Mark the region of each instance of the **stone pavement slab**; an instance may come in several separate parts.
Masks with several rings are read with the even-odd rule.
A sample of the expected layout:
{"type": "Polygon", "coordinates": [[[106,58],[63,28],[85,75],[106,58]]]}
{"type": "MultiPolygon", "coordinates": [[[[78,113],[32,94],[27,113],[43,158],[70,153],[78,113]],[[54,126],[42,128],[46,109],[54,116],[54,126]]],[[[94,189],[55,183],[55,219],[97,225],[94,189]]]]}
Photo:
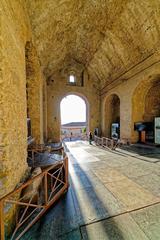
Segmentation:
{"type": "Polygon", "coordinates": [[[159,240],[160,238],[160,204],[155,204],[157,205],[152,206],[136,211],[132,212],[131,215],[136,222],[149,239],[155,240],[159,240]]]}
{"type": "Polygon", "coordinates": [[[100,184],[99,179],[90,171],[86,171],[85,173],[82,169],[81,172],[73,172],[71,173],[71,177],[70,177],[71,179],[70,184],[73,188],[78,189],[86,188],[94,186],[97,184],[100,184]]]}
{"type": "Polygon", "coordinates": [[[120,216],[114,217],[110,219],[102,221],[88,225],[81,228],[82,236],[84,240],[126,240],[124,239],[131,240],[149,240],[149,239],[140,228],[138,225],[129,214],[125,214],[120,216]]]}
{"type": "Polygon", "coordinates": [[[126,176],[122,174],[118,171],[112,168],[105,168],[101,169],[98,169],[93,171],[95,175],[99,178],[100,181],[104,183],[116,181],[122,180],[126,178],[126,176]]]}
{"type": "Polygon", "coordinates": [[[102,185],[101,185],[95,187],[91,187],[83,189],[75,189],[74,194],[74,203],[76,207],[76,211],[80,213],[78,214],[81,219],[81,224],[87,224],[101,219],[121,213],[125,210],[125,208],[123,204],[112,195],[110,191],[109,191],[102,185]]]}
{"type": "Polygon", "coordinates": [[[153,194],[146,190],[142,187],[126,177],[127,178],[120,181],[110,183],[106,183],[104,184],[109,191],[111,191],[113,195],[117,198],[126,206],[128,210],[131,210],[139,208],[156,202],[160,201],[160,198],[154,196],[153,194]]]}
{"type": "Polygon", "coordinates": [[[147,175],[151,174],[153,172],[152,168],[148,167],[150,166],[145,166],[145,164],[138,164],[140,163],[136,164],[128,165],[127,167],[125,166],[118,167],[115,169],[120,170],[118,171],[122,173],[129,178],[135,178],[140,176],[147,175]]]}
{"type": "Polygon", "coordinates": [[[144,188],[149,191],[154,195],[158,197],[160,197],[160,176],[157,175],[153,173],[148,175],[137,177],[139,178],[135,178],[134,181],[144,188]]]}
{"type": "Polygon", "coordinates": [[[106,155],[105,158],[102,156],[99,157],[100,160],[105,161],[106,165],[109,167],[117,167],[129,165],[128,164],[127,160],[126,162],[124,158],[120,159],[119,157],[113,155],[108,157],[106,155]]]}

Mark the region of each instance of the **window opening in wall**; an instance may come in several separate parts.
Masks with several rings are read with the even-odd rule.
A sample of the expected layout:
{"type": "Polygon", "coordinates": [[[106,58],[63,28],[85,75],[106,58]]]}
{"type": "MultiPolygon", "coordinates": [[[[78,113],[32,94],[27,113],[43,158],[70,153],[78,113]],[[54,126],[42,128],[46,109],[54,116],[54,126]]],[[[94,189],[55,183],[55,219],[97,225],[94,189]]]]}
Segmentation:
{"type": "Polygon", "coordinates": [[[70,75],[69,78],[69,82],[71,83],[75,83],[75,76],[74,75],[70,75]]]}

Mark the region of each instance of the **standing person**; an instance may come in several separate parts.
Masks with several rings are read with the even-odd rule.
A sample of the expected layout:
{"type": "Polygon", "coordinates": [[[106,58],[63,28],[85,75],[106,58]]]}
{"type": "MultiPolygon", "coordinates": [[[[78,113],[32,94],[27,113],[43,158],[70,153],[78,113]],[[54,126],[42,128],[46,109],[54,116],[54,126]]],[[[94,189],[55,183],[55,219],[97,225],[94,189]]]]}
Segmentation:
{"type": "Polygon", "coordinates": [[[94,134],[96,137],[97,135],[97,129],[95,127],[94,134]]]}
{"type": "Polygon", "coordinates": [[[89,132],[89,144],[93,144],[91,143],[92,141],[92,134],[93,133],[89,132]]]}
{"type": "Polygon", "coordinates": [[[95,141],[97,134],[98,136],[97,132],[97,129],[95,127],[94,134],[94,139],[95,141]]]}
{"type": "Polygon", "coordinates": [[[72,131],[70,134],[70,141],[72,141],[72,131]]]}

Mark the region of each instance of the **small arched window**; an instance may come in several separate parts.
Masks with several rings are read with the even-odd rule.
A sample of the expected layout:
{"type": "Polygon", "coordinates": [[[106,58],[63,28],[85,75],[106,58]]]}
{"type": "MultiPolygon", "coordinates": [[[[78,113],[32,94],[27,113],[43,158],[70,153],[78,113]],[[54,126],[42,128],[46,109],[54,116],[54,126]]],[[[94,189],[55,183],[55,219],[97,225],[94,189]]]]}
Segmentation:
{"type": "Polygon", "coordinates": [[[71,84],[76,82],[75,76],[73,74],[69,76],[69,83],[71,83],[71,84]]]}

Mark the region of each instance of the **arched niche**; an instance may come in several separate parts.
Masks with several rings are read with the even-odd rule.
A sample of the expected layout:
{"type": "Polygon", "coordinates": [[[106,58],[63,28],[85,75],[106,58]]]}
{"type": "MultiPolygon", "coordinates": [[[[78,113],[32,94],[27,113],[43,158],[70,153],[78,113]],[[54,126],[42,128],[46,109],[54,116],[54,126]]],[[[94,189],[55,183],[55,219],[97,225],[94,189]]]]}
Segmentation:
{"type": "Polygon", "coordinates": [[[136,88],[133,94],[132,101],[132,140],[133,142],[137,142],[139,137],[138,132],[134,130],[134,124],[138,122],[142,122],[153,123],[154,126],[154,118],[156,117],[160,117],[160,75],[156,75],[151,78],[149,78],[140,82],[138,86],[136,88]]]}
{"type": "Polygon", "coordinates": [[[118,95],[116,94],[110,94],[105,100],[105,104],[103,116],[104,120],[104,126],[103,135],[107,137],[111,137],[111,129],[112,123],[118,123],[120,126],[120,99],[118,95]]]}
{"type": "Polygon", "coordinates": [[[148,91],[145,97],[145,106],[144,113],[143,117],[144,121],[149,121],[147,122],[154,121],[155,116],[156,117],[159,117],[160,115],[160,81],[158,82],[153,83],[153,85],[148,91]]]}

